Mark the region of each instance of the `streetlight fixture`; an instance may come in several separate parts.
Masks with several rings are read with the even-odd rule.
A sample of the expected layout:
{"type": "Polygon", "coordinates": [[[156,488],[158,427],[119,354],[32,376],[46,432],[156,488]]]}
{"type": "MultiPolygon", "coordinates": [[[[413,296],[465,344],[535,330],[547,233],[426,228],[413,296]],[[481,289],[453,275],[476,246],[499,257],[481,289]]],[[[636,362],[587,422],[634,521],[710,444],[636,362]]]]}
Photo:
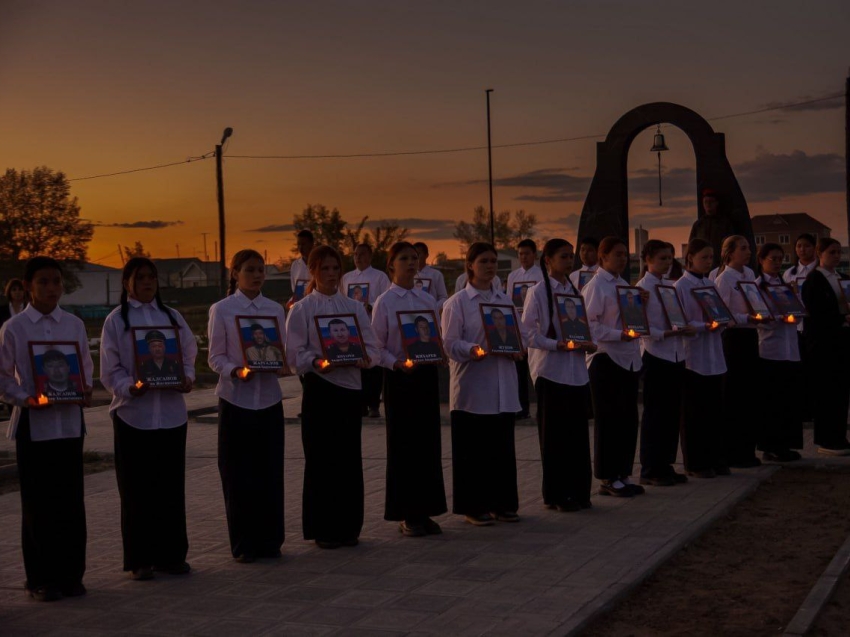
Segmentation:
{"type": "Polygon", "coordinates": [[[233,130],[230,126],[224,129],[220,143],[215,146],[218,209],[219,223],[219,251],[220,273],[220,284],[222,296],[226,295],[228,284],[228,276],[227,267],[225,259],[225,219],[222,162],[222,150],[224,142],[232,135],[233,130]]]}

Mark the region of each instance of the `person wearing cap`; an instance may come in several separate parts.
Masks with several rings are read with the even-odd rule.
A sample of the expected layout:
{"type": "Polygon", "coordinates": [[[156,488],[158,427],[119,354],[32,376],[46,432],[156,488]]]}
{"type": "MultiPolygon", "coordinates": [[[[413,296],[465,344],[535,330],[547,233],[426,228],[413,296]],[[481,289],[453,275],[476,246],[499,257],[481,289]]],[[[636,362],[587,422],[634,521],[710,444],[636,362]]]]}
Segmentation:
{"type": "Polygon", "coordinates": [[[141,370],[143,378],[148,382],[151,380],[158,380],[167,377],[175,377],[182,380],[183,372],[177,362],[171,359],[166,357],[166,338],[163,332],[159,330],[151,330],[145,335],[145,339],[151,358],[146,361],[142,364],[141,370]]]}
{"type": "Polygon", "coordinates": [[[689,241],[696,239],[702,239],[708,242],[713,249],[714,259],[713,267],[717,268],[720,264],[720,257],[723,240],[730,235],[739,234],[736,230],[732,219],[720,209],[718,192],[711,188],[705,188],[702,193],[702,202],[704,214],[695,221],[690,232],[689,241]]]}

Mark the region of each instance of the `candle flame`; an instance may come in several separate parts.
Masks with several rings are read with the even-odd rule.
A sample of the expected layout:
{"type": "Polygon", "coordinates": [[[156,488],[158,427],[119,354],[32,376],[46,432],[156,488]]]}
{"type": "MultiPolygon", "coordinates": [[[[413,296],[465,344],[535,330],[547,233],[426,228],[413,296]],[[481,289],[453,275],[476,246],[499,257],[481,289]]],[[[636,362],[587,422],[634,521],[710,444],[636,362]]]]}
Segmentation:
{"type": "Polygon", "coordinates": [[[788,317],[787,315],[786,321],[789,323],[795,323],[796,321],[796,319],[794,315],[789,315],[788,317]]]}
{"type": "Polygon", "coordinates": [[[49,401],[46,395],[42,394],[38,396],[38,404],[41,405],[46,405],[50,402],[49,401]]]}
{"type": "Polygon", "coordinates": [[[711,323],[711,327],[712,329],[716,329],[719,325],[720,324],[716,321],[712,321],[711,323]]]}
{"type": "Polygon", "coordinates": [[[330,361],[326,360],[322,360],[320,364],[320,367],[324,369],[325,368],[329,367],[331,365],[330,361]]]}
{"type": "Polygon", "coordinates": [[[637,335],[636,331],[633,329],[629,329],[627,333],[629,337],[636,337],[637,335]]]}
{"type": "Polygon", "coordinates": [[[413,361],[411,359],[407,359],[404,364],[405,367],[408,368],[412,368],[414,365],[413,361]]]}
{"type": "Polygon", "coordinates": [[[486,352],[479,346],[478,346],[476,350],[475,349],[476,355],[481,356],[485,355],[486,352]]]}
{"type": "Polygon", "coordinates": [[[251,370],[247,367],[242,367],[237,373],[238,377],[243,379],[247,377],[251,370]]]}
{"type": "Polygon", "coordinates": [[[756,313],[754,317],[757,320],[762,320],[763,317],[762,316],[760,313],[756,313]]]}
{"type": "Polygon", "coordinates": [[[135,382],[135,387],[140,389],[142,388],[144,384],[141,380],[137,380],[136,384],[135,382]]]}
{"type": "Polygon", "coordinates": [[[573,340],[569,340],[567,343],[567,348],[570,349],[575,349],[576,345],[573,340]]]}

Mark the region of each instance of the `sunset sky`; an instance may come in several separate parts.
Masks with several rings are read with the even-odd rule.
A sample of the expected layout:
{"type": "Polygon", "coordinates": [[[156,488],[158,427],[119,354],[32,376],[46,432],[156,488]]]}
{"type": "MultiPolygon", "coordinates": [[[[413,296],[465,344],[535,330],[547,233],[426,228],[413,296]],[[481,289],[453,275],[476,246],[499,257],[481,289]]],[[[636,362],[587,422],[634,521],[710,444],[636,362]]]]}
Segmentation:
{"type": "MultiPolygon", "coordinates": [[[[226,126],[234,127],[224,163],[229,255],[245,246],[268,252],[270,260],[291,256],[293,215],[310,203],[339,208],[347,221],[395,219],[437,251],[460,256],[452,225],[487,203],[487,150],[405,156],[338,159],[245,159],[234,155],[320,155],[439,150],[486,145],[485,88],[491,88],[494,145],[605,134],[621,114],[645,102],[672,101],[712,118],[843,93],[850,57],[850,4],[845,0],[784,1],[646,2],[603,0],[547,2],[384,1],[334,2],[0,0],[0,169],[48,165],[73,179],[185,160],[211,151],[226,126]]],[[[806,211],[829,225],[843,243],[847,238],[844,180],[844,99],[710,122],[726,135],[727,153],[753,214],[806,211]]],[[[97,225],[88,258],[104,265],[120,266],[117,246],[140,241],[157,257],[202,256],[205,231],[210,257],[218,231],[213,159],[161,169],[71,183],[85,217],[97,225]]],[[[494,150],[495,208],[530,211],[540,218],[539,237],[575,238],[577,222],[595,165],[595,144],[603,138],[494,150]]],[[[635,139],[630,156],[630,217],[657,237],[681,243],[696,216],[693,150],[683,132],[668,126],[664,171],[665,206],[659,209],[651,128],[635,139]]]]}

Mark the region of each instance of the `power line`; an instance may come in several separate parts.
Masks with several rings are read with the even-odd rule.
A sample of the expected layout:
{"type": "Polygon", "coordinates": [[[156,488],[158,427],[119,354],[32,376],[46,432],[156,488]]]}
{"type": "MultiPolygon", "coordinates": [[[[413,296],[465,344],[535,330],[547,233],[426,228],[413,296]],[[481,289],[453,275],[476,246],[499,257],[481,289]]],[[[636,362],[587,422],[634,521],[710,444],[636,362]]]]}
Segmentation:
{"type": "Polygon", "coordinates": [[[808,105],[821,102],[828,101],[838,98],[843,97],[843,92],[828,96],[804,101],[792,103],[785,103],[750,111],[720,116],[708,118],[709,121],[715,121],[756,114],[778,110],[782,110],[789,109],[794,107],[808,105]]]}
{"type": "Polygon", "coordinates": [[[140,172],[147,171],[174,166],[199,161],[210,158],[212,155],[208,153],[202,156],[186,158],[186,160],[147,167],[115,172],[68,179],[68,181],[78,181],[94,179],[98,178],[115,176],[140,172]]]}

